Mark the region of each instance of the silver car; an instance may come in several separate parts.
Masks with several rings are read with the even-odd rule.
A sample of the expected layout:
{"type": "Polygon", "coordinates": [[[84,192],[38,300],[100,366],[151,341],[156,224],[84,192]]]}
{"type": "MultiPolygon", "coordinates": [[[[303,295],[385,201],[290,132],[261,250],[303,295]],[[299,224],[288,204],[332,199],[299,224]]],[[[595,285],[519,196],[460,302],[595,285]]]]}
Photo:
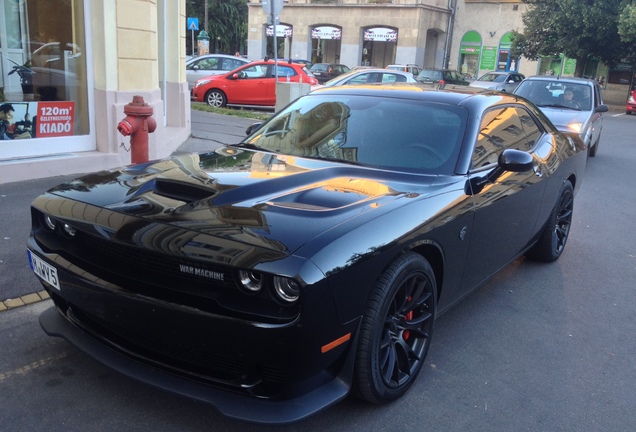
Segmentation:
{"type": "Polygon", "coordinates": [[[603,103],[602,94],[599,84],[594,80],[580,78],[545,76],[528,77],[515,89],[514,93],[526,98],[535,104],[551,121],[560,130],[577,132],[588,148],[588,156],[593,157],[597,154],[602,129],[603,113],[608,111],[608,106],[603,103]]]}
{"type": "Polygon", "coordinates": [[[485,74],[478,79],[468,84],[473,87],[509,92],[512,93],[519,84],[525,77],[524,75],[516,72],[504,71],[493,71],[485,74]]]}
{"type": "Polygon", "coordinates": [[[406,82],[415,83],[417,82],[411,73],[393,70],[381,69],[363,69],[359,70],[355,70],[338,76],[326,82],[325,87],[357,84],[390,83],[395,83],[406,82]]]}
{"type": "Polygon", "coordinates": [[[209,54],[191,58],[186,61],[186,78],[188,83],[189,89],[192,89],[197,80],[208,76],[222,74],[234,70],[241,66],[250,62],[250,61],[244,58],[225,54],[209,54]]]}

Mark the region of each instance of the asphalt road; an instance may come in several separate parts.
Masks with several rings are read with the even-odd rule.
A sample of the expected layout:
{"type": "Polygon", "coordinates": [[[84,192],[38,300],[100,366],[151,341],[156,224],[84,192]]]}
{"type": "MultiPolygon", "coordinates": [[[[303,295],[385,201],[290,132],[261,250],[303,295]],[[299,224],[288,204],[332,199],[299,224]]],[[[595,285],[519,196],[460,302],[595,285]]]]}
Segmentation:
{"type": "MultiPolygon", "coordinates": [[[[631,431],[636,430],[636,264],[636,244],[633,230],[636,211],[636,189],[632,186],[636,163],[636,116],[610,116],[606,117],[599,154],[589,162],[586,177],[575,202],[573,226],[566,250],[557,262],[548,265],[518,260],[439,319],[423,372],[407,396],[389,406],[375,407],[351,398],[305,421],[284,427],[258,427],[228,420],[217,414],[212,407],[149,388],[107,369],[61,339],[47,337],[38,325],[37,316],[52,303],[48,300],[0,313],[0,431],[241,431],[245,430],[324,431],[631,431]]],[[[0,185],[3,234],[8,226],[20,226],[2,243],[0,292],[32,292],[40,289],[26,262],[23,245],[28,231],[28,203],[35,188],[49,186],[47,181],[0,185]],[[9,202],[27,209],[6,209],[9,202]]],[[[224,120],[205,117],[201,126],[222,129],[224,120]]]]}

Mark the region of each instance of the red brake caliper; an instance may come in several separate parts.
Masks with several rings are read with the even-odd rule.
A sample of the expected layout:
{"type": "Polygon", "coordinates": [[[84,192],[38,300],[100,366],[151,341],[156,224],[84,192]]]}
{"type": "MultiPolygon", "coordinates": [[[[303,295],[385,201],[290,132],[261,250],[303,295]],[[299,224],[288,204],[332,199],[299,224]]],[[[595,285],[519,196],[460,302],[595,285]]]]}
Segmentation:
{"type": "MultiPolygon", "coordinates": [[[[413,316],[413,311],[409,311],[405,316],[405,321],[409,321],[412,320],[413,316]]],[[[410,335],[410,331],[409,330],[405,330],[403,333],[403,340],[407,341],[408,340],[410,335]]],[[[408,302],[410,302],[411,299],[410,295],[407,301],[408,302]]]]}

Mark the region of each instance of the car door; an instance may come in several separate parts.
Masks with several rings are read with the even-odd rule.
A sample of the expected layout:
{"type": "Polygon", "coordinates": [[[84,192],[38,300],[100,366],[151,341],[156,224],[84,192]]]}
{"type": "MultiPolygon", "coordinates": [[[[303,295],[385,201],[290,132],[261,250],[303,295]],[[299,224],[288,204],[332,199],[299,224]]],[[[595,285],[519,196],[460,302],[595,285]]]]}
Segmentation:
{"type": "Polygon", "coordinates": [[[519,74],[513,73],[506,78],[505,89],[505,91],[512,93],[523,79],[524,79],[524,76],[519,74]]]}
{"type": "Polygon", "coordinates": [[[472,191],[475,207],[475,214],[473,230],[470,234],[470,242],[465,274],[462,283],[463,289],[469,289],[477,285],[507,264],[523,252],[538,228],[536,227],[546,186],[542,175],[550,170],[543,165],[542,158],[534,156],[534,169],[526,172],[501,172],[497,175],[497,159],[505,149],[518,149],[532,154],[540,148],[551,147],[550,135],[544,134],[540,125],[532,115],[523,107],[515,105],[493,108],[483,115],[472,154],[472,164],[468,184],[472,191]]]}
{"type": "Polygon", "coordinates": [[[212,75],[222,73],[218,69],[219,63],[218,58],[212,57],[205,57],[192,61],[186,68],[186,77],[189,87],[192,88],[197,80],[212,75]]]}
{"type": "Polygon", "coordinates": [[[592,102],[592,137],[590,143],[597,144],[601,134],[603,122],[603,112],[597,112],[596,108],[603,104],[602,94],[599,84],[593,83],[592,88],[588,88],[588,91],[592,94],[590,95],[592,102]]]}
{"type": "Polygon", "coordinates": [[[227,86],[226,96],[227,94],[229,104],[254,105],[267,105],[271,106],[275,105],[275,101],[271,104],[271,95],[274,85],[274,77],[269,73],[267,64],[259,64],[255,65],[248,65],[237,70],[235,74],[239,78],[233,79],[231,76],[227,86]]]}

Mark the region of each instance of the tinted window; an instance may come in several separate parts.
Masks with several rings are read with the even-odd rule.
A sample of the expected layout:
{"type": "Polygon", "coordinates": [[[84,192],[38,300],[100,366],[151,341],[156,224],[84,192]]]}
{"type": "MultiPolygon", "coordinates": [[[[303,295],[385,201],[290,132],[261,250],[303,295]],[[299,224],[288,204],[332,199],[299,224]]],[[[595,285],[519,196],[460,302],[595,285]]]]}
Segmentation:
{"type": "Polygon", "coordinates": [[[505,107],[487,111],[483,116],[477,141],[472,158],[472,167],[477,168],[496,163],[501,152],[508,148],[529,151],[533,148],[542,133],[535,121],[525,109],[518,107],[505,107]]]}
{"type": "Polygon", "coordinates": [[[438,81],[442,79],[442,74],[440,71],[426,70],[422,70],[418,76],[418,79],[423,80],[438,81]]]}
{"type": "Polygon", "coordinates": [[[249,143],[283,155],[293,155],[320,158],[339,159],[384,168],[416,172],[452,174],[465,130],[466,111],[455,106],[389,98],[377,98],[353,96],[323,97],[317,95],[302,98],[276,116],[248,139],[249,143]]]}

